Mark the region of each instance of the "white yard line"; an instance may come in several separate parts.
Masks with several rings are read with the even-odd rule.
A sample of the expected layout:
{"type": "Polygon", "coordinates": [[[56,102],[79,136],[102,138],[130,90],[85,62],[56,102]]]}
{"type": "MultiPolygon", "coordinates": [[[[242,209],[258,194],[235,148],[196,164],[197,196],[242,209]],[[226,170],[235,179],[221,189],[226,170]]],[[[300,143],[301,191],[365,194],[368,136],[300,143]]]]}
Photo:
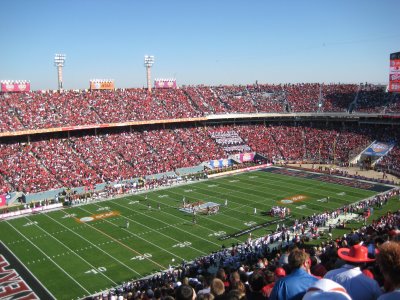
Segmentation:
{"type": "MultiPolygon", "coordinates": [[[[225,223],[220,222],[212,218],[207,219],[211,222],[213,222],[225,227],[228,227],[235,230],[241,230],[241,229],[230,225],[225,223]]],[[[187,222],[187,220],[178,216],[167,212],[163,210],[162,211],[163,214],[167,214],[172,216],[183,221],[187,222]]],[[[215,232],[209,228],[205,227],[200,224],[197,224],[195,225],[211,232],[215,232]]],[[[164,205],[169,207],[170,208],[178,209],[178,207],[176,206],[170,205],[166,205],[165,202],[162,202],[164,205]]],[[[115,204],[117,204],[120,206],[122,206],[129,209],[129,207],[125,206],[115,202],[115,204]]],[[[182,197],[182,194],[172,192],[180,197],[182,197]]],[[[146,206],[144,204],[138,203],[142,206],[146,206]]],[[[156,200],[149,199],[152,200],[150,201],[157,202],[156,200]]],[[[201,215],[197,215],[197,217],[201,217],[201,215]]],[[[210,198],[212,198],[208,195],[207,197],[210,198]]],[[[205,241],[212,242],[208,240],[207,240],[205,241]]],[[[181,230],[183,229],[177,228],[181,230]]],[[[186,232],[189,234],[191,233],[186,232]]],[[[169,191],[170,193],[171,193],[171,191],[169,191]]]]}
{"type": "MultiPolygon", "coordinates": [[[[289,189],[290,190],[297,190],[298,185],[288,183],[285,187],[289,189]],[[294,187],[287,187],[287,185],[296,186],[294,187]]],[[[313,206],[314,205],[323,209],[327,209],[327,207],[313,202],[313,206]]],[[[353,202],[348,202],[346,203],[337,203],[341,206],[349,204],[353,202]]],[[[273,189],[276,190],[280,190],[280,188],[274,188],[279,186],[275,185],[273,185],[273,189]]],[[[239,191],[234,193],[243,193],[247,198],[248,196],[248,194],[239,191]]],[[[254,185],[242,182],[241,181],[242,184],[250,186],[252,186],[254,185]]],[[[268,184],[262,184],[262,186],[266,186],[267,187],[272,185],[270,183],[268,184]]],[[[279,183],[281,181],[273,180],[269,180],[269,182],[278,182],[279,183]]],[[[339,188],[332,188],[335,190],[340,191],[344,191],[339,188]]],[[[325,185],[328,183],[322,182],[321,181],[320,186],[325,185]]],[[[315,211],[313,212],[318,212],[317,210],[308,208],[308,210],[315,211]]],[[[302,190],[307,190],[315,188],[313,187],[310,187],[302,190]]],[[[222,187],[221,188],[221,189],[230,190],[230,189],[222,187]]],[[[259,204],[261,204],[262,203],[255,201],[251,201],[259,204]]],[[[312,194],[316,194],[317,193],[309,192],[312,194]]],[[[299,206],[300,204],[302,202],[299,202],[299,206]]],[[[259,197],[261,196],[257,196],[255,197],[259,197]]],[[[251,190],[250,187],[249,190],[251,190]]],[[[331,201],[334,202],[334,200],[331,201]]]]}
{"type": "MultiPolygon", "coordinates": [[[[195,238],[200,239],[206,242],[214,245],[220,247],[221,245],[212,241],[208,239],[206,239],[191,232],[182,229],[182,228],[175,226],[170,226],[172,227],[188,235],[194,236],[195,238]]],[[[158,221],[169,226],[171,225],[170,224],[161,220],[148,215],[149,214],[144,214],[136,210],[135,210],[128,206],[123,205],[117,202],[114,203],[114,204],[139,214],[144,215],[147,217],[158,221]]],[[[180,219],[187,222],[187,220],[176,215],[169,213],[164,210],[160,211],[164,214],[165,214],[169,215],[177,219],[180,219]]],[[[196,224],[196,226],[211,231],[209,232],[214,232],[214,231],[198,224],[196,224]]],[[[140,204],[139,202],[139,205],[143,206],[147,206],[144,204],[140,204]]],[[[172,239],[174,239],[173,238],[169,236],[165,236],[172,239]]],[[[235,228],[228,225],[224,225],[233,228],[235,228]]],[[[218,222],[216,223],[223,224],[219,222],[218,222]]],[[[169,206],[173,208],[175,207],[171,206],[169,206]]],[[[198,249],[195,250],[199,251],[198,249]]]]}
{"type": "MultiPolygon", "coordinates": [[[[184,260],[184,258],[177,255],[156,244],[155,244],[149,240],[141,237],[124,228],[121,228],[125,231],[132,236],[134,236],[149,244],[150,244],[156,248],[160,249],[160,250],[180,259],[184,260]]],[[[161,267],[166,270],[166,267],[151,259],[147,257],[145,257],[145,259],[160,267],[161,267]]],[[[151,229],[151,228],[133,220],[126,217],[122,217],[129,220],[134,223],[139,224],[148,228],[151,229]]],[[[108,223],[116,227],[121,227],[106,219],[103,219],[103,221],[108,223]]],[[[139,254],[142,255],[141,253],[122,243],[118,241],[120,244],[125,246],[139,254]]],[[[78,208],[82,210],[89,214],[93,214],[93,213],[81,207],[78,208]]],[[[97,228],[92,225],[89,224],[89,222],[84,223],[94,229],[98,230],[97,228]]],[[[107,233],[103,232],[104,235],[109,236],[107,233]]],[[[100,205],[96,204],[97,206],[101,207],[100,205]]],[[[158,230],[157,233],[161,233],[158,230]]],[[[171,238],[172,237],[166,236],[167,237],[171,238]]],[[[201,252],[204,253],[206,252],[201,252]]]]}
{"type": "MultiPolygon", "coordinates": [[[[31,272],[29,268],[27,268],[23,262],[15,255],[14,256],[14,257],[26,270],[30,275],[31,276],[36,280],[47,293],[53,297],[53,299],[56,299],[56,297],[47,289],[45,285],[43,285],[41,281],[31,272]]],[[[5,243],[2,243],[5,248],[11,253],[13,253],[7,246],[5,243]]],[[[25,279],[24,280],[26,283],[25,279]]]]}
{"type": "Polygon", "coordinates": [[[74,282],[83,290],[88,294],[90,294],[90,292],[76,280],[66,271],[60,266],[50,257],[42,250],[36,245],[31,241],[23,234],[8,221],[5,222],[10,226],[17,232],[34,247],[38,250],[58,268],[65,274],[74,282]]]}
{"type": "MultiPolygon", "coordinates": [[[[64,247],[69,250],[69,251],[80,259],[93,269],[96,269],[97,267],[93,265],[92,264],[77,253],[61,241],[49,233],[47,232],[37,224],[34,225],[34,226],[42,231],[49,237],[50,237],[55,240],[64,247]]],[[[103,272],[99,272],[99,274],[100,274],[112,283],[112,284],[117,285],[117,283],[110,278],[103,272]]],[[[31,221],[28,217],[24,217],[29,221],[31,221]]]]}
{"type": "Polygon", "coordinates": [[[70,229],[66,226],[48,215],[45,215],[49,218],[58,224],[65,228],[70,232],[76,235],[90,244],[95,248],[98,250],[99,250],[120,264],[124,267],[135,273],[140,276],[142,276],[143,275],[126,265],[126,263],[124,263],[119,260],[105,251],[101,248],[85,238],[81,235],[70,229]]]}

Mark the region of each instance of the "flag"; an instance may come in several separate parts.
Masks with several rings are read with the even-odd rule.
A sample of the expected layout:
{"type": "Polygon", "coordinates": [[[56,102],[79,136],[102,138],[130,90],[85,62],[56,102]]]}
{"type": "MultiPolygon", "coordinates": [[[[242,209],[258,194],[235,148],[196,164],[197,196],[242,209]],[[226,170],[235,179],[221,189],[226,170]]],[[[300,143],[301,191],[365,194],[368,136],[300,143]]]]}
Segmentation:
{"type": "Polygon", "coordinates": [[[6,199],[6,194],[2,194],[1,196],[0,194],[0,207],[3,206],[5,206],[7,204],[6,199]]]}

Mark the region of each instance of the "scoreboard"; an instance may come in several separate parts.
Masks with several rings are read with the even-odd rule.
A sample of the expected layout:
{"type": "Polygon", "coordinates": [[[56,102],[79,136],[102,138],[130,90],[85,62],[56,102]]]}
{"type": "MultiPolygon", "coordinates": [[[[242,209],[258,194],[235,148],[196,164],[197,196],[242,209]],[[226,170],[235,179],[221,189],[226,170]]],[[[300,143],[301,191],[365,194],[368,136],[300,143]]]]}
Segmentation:
{"type": "Polygon", "coordinates": [[[397,53],[391,53],[390,56],[390,64],[389,83],[389,92],[400,92],[400,52],[395,52],[397,53]]]}

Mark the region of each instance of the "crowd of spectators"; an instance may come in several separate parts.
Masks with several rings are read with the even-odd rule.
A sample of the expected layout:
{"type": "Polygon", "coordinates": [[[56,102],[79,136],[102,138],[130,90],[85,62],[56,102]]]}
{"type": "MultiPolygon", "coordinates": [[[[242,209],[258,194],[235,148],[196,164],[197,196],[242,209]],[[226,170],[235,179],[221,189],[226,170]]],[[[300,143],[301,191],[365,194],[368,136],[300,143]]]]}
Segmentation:
{"type": "Polygon", "coordinates": [[[330,225],[329,233],[320,238],[319,244],[309,245],[305,237],[316,234],[315,226],[320,226],[330,220],[335,221],[358,210],[373,209],[380,209],[391,201],[398,201],[399,190],[393,190],[385,194],[379,195],[373,198],[332,211],[309,217],[301,221],[296,220],[293,226],[281,226],[271,233],[256,239],[249,238],[243,243],[234,244],[228,248],[223,246],[221,250],[188,262],[184,261],[179,265],[144,279],[124,283],[116,288],[88,298],[93,299],[154,299],[171,300],[216,299],[223,300],[314,299],[375,300],[399,299],[400,277],[399,272],[400,264],[400,210],[388,213],[366,225],[360,225],[359,229],[351,229],[341,237],[332,238],[330,225]]]}
{"type": "MultiPolygon", "coordinates": [[[[399,140],[398,134],[388,133],[385,127],[352,126],[342,127],[335,126],[327,127],[322,124],[305,122],[305,123],[288,124],[220,125],[204,127],[183,127],[164,129],[153,129],[134,131],[123,130],[94,135],[75,136],[68,138],[53,138],[27,143],[9,143],[0,144],[0,182],[2,191],[21,191],[27,193],[33,193],[62,187],[69,188],[81,186],[90,186],[100,183],[124,180],[173,171],[180,168],[196,166],[210,160],[227,158],[231,154],[250,152],[256,152],[268,160],[276,163],[307,160],[315,162],[328,163],[333,162],[345,164],[374,140],[387,141],[399,140]]],[[[388,156],[382,159],[377,166],[386,172],[396,173],[399,169],[399,151],[396,145],[388,156]]]]}
{"type": "Polygon", "coordinates": [[[154,89],[150,94],[144,88],[88,91],[65,91],[61,93],[46,91],[41,91],[21,93],[0,93],[0,100],[3,104],[1,108],[0,131],[4,132],[58,127],[136,121],[187,118],[191,118],[214,114],[250,113],[265,112],[273,113],[294,112],[346,112],[353,106],[353,111],[366,112],[382,112],[386,109],[391,112],[399,112],[399,97],[385,92],[384,87],[368,84],[363,85],[302,83],[276,85],[262,84],[231,86],[189,86],[176,89],[154,89]]]}
{"type": "Polygon", "coordinates": [[[400,110],[400,93],[393,93],[390,98],[387,107],[385,108],[385,112],[388,113],[398,113],[400,110]]]}
{"type": "Polygon", "coordinates": [[[395,145],[388,155],[382,158],[377,164],[375,168],[376,168],[381,171],[389,173],[400,177],[400,167],[399,163],[400,159],[400,149],[399,145],[395,145]]]}
{"type": "Polygon", "coordinates": [[[355,105],[356,105],[355,111],[359,112],[370,113],[377,113],[382,112],[390,100],[391,94],[386,93],[384,86],[377,86],[365,83],[367,84],[361,85],[360,84],[360,88],[357,94],[356,101],[355,105]]]}

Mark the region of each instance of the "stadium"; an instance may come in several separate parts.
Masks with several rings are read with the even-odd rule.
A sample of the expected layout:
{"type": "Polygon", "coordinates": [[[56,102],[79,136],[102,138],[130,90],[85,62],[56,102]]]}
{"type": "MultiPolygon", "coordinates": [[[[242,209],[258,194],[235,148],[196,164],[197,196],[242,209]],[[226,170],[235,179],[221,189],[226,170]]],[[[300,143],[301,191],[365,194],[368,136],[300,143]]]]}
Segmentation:
{"type": "Polygon", "coordinates": [[[57,73],[57,89],[35,89],[35,78],[21,80],[1,79],[0,100],[0,299],[59,299],[214,300],[327,299],[393,299],[399,298],[400,217],[400,52],[386,53],[389,79],[386,84],[360,83],[271,83],[258,81],[239,84],[179,84],[180,77],[154,77],[153,67],[158,63],[154,55],[144,55],[145,87],[120,87],[117,79],[90,79],[86,88],[66,89],[68,78],[62,75],[70,58],[57,52],[53,60],[57,73]],[[344,278],[337,275],[346,268],[352,268],[352,276],[344,278]]]}

